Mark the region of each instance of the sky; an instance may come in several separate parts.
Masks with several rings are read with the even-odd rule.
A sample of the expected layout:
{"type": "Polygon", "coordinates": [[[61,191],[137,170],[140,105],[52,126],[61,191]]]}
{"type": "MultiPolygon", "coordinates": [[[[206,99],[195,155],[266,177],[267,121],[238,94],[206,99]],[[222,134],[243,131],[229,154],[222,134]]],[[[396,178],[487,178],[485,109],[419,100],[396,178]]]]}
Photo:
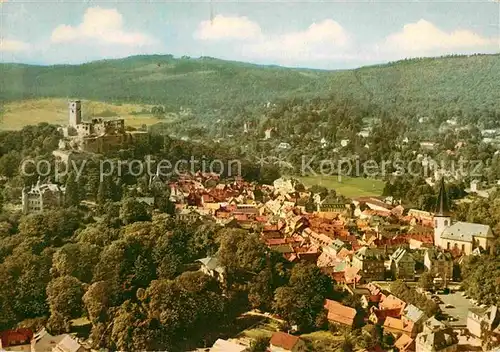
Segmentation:
{"type": "Polygon", "coordinates": [[[95,60],[117,58],[141,54],[169,54],[194,57],[205,56],[263,64],[329,69],[342,69],[387,62],[411,57],[436,56],[451,54],[500,53],[500,0],[444,1],[433,0],[379,1],[217,1],[172,1],[142,0],[128,1],[0,0],[0,61],[36,64],[76,64],[95,60]]]}

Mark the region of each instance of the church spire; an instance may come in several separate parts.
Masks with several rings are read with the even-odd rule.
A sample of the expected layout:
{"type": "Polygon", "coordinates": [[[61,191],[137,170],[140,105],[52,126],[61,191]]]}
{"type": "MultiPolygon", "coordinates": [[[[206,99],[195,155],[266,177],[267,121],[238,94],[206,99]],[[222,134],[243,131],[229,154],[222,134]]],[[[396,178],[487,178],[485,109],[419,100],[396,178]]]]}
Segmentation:
{"type": "Polygon", "coordinates": [[[435,216],[445,217],[449,217],[450,216],[450,212],[449,207],[444,181],[444,177],[441,177],[440,185],[437,200],[436,208],[436,212],[435,216]]]}

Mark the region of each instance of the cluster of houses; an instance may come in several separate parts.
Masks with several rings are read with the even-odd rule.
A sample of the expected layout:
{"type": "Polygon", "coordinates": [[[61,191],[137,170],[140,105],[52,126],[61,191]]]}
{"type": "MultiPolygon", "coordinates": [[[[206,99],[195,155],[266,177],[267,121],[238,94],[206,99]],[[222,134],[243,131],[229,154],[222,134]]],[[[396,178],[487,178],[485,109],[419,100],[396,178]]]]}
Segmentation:
{"type": "Polygon", "coordinates": [[[14,351],[19,352],[89,352],[90,348],[81,344],[77,338],[68,334],[63,334],[54,336],[52,335],[44,329],[41,330],[36,333],[29,329],[25,328],[18,328],[20,329],[8,330],[0,332],[0,352],[14,351]]]}
{"type": "MultiPolygon", "coordinates": [[[[419,308],[400,299],[376,284],[371,283],[363,287],[362,301],[363,307],[368,313],[368,317],[364,319],[383,328],[384,333],[389,333],[395,337],[394,347],[400,352],[446,352],[465,351],[459,344],[459,333],[447,323],[428,316],[419,308]]],[[[496,305],[489,308],[475,308],[470,310],[467,319],[467,329],[472,337],[483,338],[486,330],[493,334],[496,339],[500,339],[500,314],[496,305]]],[[[327,299],[324,305],[329,322],[339,327],[355,328],[359,323],[359,312],[338,302],[327,299]]],[[[276,332],[271,335],[267,352],[293,352],[306,351],[306,343],[299,337],[283,332],[276,332]]],[[[197,350],[200,352],[250,352],[249,346],[238,339],[226,340],[220,339],[210,348],[197,350]]],[[[380,347],[375,347],[369,350],[363,350],[362,352],[374,351],[383,352],[380,347]]]]}
{"type": "MultiPolygon", "coordinates": [[[[295,180],[281,177],[271,185],[260,185],[237,178],[223,182],[216,173],[199,173],[178,175],[175,181],[166,182],[157,176],[151,178],[149,186],[157,185],[170,188],[170,199],[175,205],[175,217],[185,221],[213,221],[224,227],[246,229],[260,234],[261,239],[271,250],[281,253],[286,260],[292,263],[303,261],[316,264],[323,272],[348,291],[363,290],[362,301],[370,322],[397,336],[396,347],[401,351],[455,351],[458,341],[453,329],[432,317],[428,317],[416,307],[381,289],[375,282],[399,279],[412,282],[425,272],[431,273],[436,286],[445,287],[453,278],[453,268],[468,255],[478,255],[494,249],[495,236],[487,225],[453,221],[449,208],[444,181],[441,181],[435,214],[415,209],[408,209],[394,200],[377,197],[362,197],[349,200],[331,193],[323,196],[308,191],[295,180]]],[[[329,322],[352,327],[356,325],[357,311],[336,301],[326,300],[325,306],[329,322]]],[[[271,338],[270,351],[302,351],[304,345],[298,337],[278,332],[271,338]]],[[[471,333],[481,337],[481,332],[473,322],[489,321],[492,330],[498,329],[497,308],[481,311],[470,311],[471,333]]],[[[224,283],[225,273],[216,256],[199,259],[202,271],[224,283]]],[[[210,351],[245,351],[245,345],[229,350],[230,341],[219,340],[210,351]]],[[[45,190],[39,187],[28,192],[28,202],[43,194],[53,192],[50,187],[45,190]]],[[[149,205],[154,204],[154,199],[142,198],[149,205]]]]}
{"type": "MultiPolygon", "coordinates": [[[[203,186],[205,174],[192,178],[186,177],[171,186],[171,199],[176,200],[177,216],[185,220],[211,219],[224,226],[248,229],[260,233],[262,241],[272,250],[280,253],[290,262],[304,261],[314,263],[337,283],[352,291],[365,290],[362,299],[364,307],[369,313],[368,320],[397,337],[396,346],[400,351],[455,351],[458,343],[457,335],[450,326],[424,314],[420,309],[381,289],[375,282],[399,279],[414,282],[423,272],[429,272],[434,279],[435,288],[444,288],[453,279],[454,267],[469,255],[479,255],[493,249],[495,235],[487,225],[453,221],[449,210],[444,183],[441,183],[435,214],[415,209],[406,209],[401,205],[388,200],[375,197],[363,197],[351,200],[329,195],[323,198],[298,187],[292,179],[278,179],[271,185],[257,185],[240,180],[227,184],[221,183],[209,188],[203,186]],[[314,205],[307,207],[308,202],[314,205]]],[[[357,311],[334,301],[326,300],[325,305],[330,323],[355,327],[357,311]]],[[[224,281],[224,270],[214,256],[200,260],[203,271],[224,281]]],[[[297,349],[269,349],[273,351],[291,351],[300,350],[301,343],[297,349]]],[[[481,333],[471,328],[474,336],[480,337],[481,333]]],[[[290,341],[299,338],[291,335],[290,341]]],[[[474,315],[470,313],[469,321],[474,315]]]]}

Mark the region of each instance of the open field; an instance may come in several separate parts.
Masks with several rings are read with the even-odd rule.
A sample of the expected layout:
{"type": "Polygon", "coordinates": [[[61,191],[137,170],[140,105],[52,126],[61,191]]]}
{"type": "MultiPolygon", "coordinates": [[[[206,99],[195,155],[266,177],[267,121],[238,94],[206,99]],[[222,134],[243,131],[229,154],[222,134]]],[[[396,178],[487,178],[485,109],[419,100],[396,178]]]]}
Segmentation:
{"type": "Polygon", "coordinates": [[[323,186],[329,189],[334,189],[337,193],[350,198],[365,196],[381,196],[384,186],[384,182],[380,180],[357,177],[351,177],[343,176],[340,178],[337,176],[322,176],[318,175],[316,176],[310,176],[296,177],[307,187],[317,185],[323,186]]]}
{"type": "MultiPolygon", "coordinates": [[[[63,125],[67,124],[68,118],[67,99],[52,98],[50,99],[36,99],[10,102],[3,105],[3,112],[0,116],[0,130],[17,130],[27,125],[35,125],[39,123],[44,122],[63,125]]],[[[132,115],[133,112],[150,111],[151,105],[127,104],[115,104],[96,101],[82,100],[82,119],[89,119],[94,116],[98,116],[104,112],[105,118],[120,117],[125,119],[126,126],[140,127],[144,124],[149,125],[166,121],[165,119],[159,119],[149,114],[132,115]]]]}

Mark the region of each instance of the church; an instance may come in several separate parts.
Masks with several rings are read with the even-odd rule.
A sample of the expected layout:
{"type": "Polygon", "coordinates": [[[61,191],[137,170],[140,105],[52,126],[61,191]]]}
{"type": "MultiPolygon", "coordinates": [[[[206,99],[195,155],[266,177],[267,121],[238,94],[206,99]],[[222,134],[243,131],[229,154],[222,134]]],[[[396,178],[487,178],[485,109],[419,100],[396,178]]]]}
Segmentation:
{"type": "Polygon", "coordinates": [[[443,179],[442,177],[438,195],[436,211],[434,215],[434,245],[448,250],[459,249],[464,255],[470,255],[476,249],[489,251],[493,249],[495,237],[489,225],[457,221],[453,222],[443,179]]]}

